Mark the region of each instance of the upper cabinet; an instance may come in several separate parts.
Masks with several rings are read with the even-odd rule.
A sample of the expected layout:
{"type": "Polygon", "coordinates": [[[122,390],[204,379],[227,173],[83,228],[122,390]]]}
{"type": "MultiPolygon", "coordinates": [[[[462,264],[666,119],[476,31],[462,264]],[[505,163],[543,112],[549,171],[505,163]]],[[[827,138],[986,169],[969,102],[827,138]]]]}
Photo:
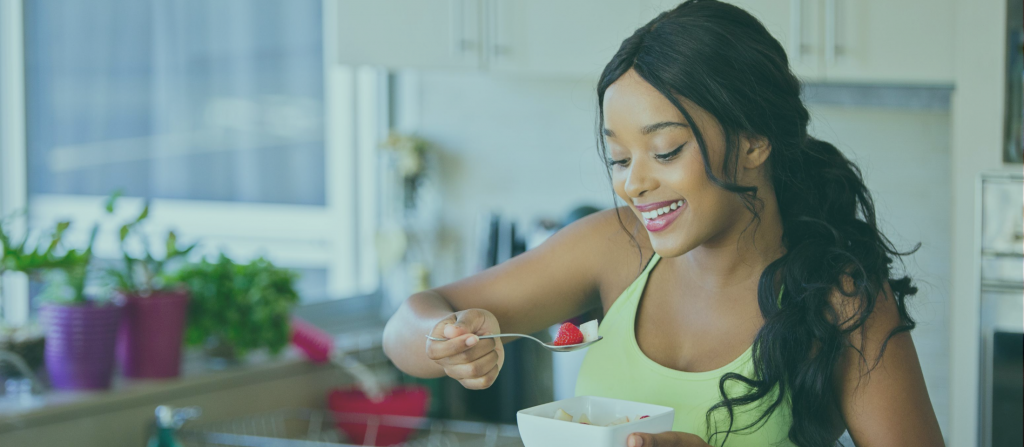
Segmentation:
{"type": "MultiPolygon", "coordinates": [[[[337,30],[340,63],[422,68],[485,69],[494,72],[533,75],[597,76],[625,38],[660,12],[676,6],[680,2],[672,0],[339,0],[337,30]]],[[[853,83],[953,84],[953,0],[729,0],[759,18],[784,47],[794,71],[803,81],[853,83]]]]}
{"type": "Polygon", "coordinates": [[[652,9],[643,7],[650,2],[634,0],[486,0],[485,7],[489,21],[484,28],[488,31],[487,46],[489,67],[495,71],[522,74],[559,74],[597,77],[618,49],[623,40],[655,15],[652,9]]]}
{"type": "Polygon", "coordinates": [[[822,0],[823,5],[825,77],[828,81],[848,82],[954,84],[954,5],[952,0],[902,0],[898,1],[822,0]]]}
{"type": "Polygon", "coordinates": [[[437,68],[475,68],[480,66],[483,47],[481,40],[481,2],[477,0],[337,0],[338,4],[335,34],[338,39],[338,63],[373,65],[392,67],[437,68]]]}
{"type": "MultiPolygon", "coordinates": [[[[759,18],[785,49],[794,72],[804,81],[850,83],[926,84],[952,84],[954,78],[953,55],[954,3],[950,0],[729,0],[759,18]]],[[[669,6],[676,2],[664,2],[669,6]]]]}

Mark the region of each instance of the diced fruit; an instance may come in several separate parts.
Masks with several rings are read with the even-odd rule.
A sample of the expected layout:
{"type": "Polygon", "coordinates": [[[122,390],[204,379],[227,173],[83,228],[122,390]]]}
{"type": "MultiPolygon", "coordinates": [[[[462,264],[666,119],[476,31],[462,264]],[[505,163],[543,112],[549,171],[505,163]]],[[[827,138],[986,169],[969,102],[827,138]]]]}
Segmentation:
{"type": "Polygon", "coordinates": [[[582,413],[584,414],[581,414],[579,422],[582,424],[590,425],[592,423],[586,413],[582,413]]]}
{"type": "Polygon", "coordinates": [[[629,422],[629,418],[624,416],[619,418],[618,418],[613,421],[606,426],[613,426],[627,423],[629,422]]]}
{"type": "Polygon", "coordinates": [[[554,419],[558,420],[563,421],[571,422],[573,420],[573,416],[561,409],[558,409],[555,414],[554,419]]]}
{"type": "Polygon", "coordinates": [[[582,334],[584,342],[590,342],[598,338],[598,324],[597,320],[592,320],[588,322],[583,324],[579,328],[582,334]]]}
{"type": "Polygon", "coordinates": [[[560,328],[553,344],[556,346],[560,346],[573,345],[583,343],[583,336],[579,328],[569,322],[564,322],[560,328]]]}

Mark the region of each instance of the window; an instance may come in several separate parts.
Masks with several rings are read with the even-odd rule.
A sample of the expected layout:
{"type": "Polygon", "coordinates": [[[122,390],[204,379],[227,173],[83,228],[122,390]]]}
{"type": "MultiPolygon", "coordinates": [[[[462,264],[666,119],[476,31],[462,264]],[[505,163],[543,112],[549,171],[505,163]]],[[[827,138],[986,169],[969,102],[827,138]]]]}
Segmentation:
{"type": "MultiPolygon", "coordinates": [[[[355,169],[375,157],[374,151],[387,126],[385,75],[378,69],[346,67],[332,62],[332,0],[189,0],[174,2],[123,0],[72,2],[61,0],[1,0],[23,9],[23,55],[0,55],[1,59],[24,68],[24,107],[9,107],[8,113],[22,114],[24,143],[9,145],[24,156],[22,179],[29,227],[41,227],[68,218],[78,230],[68,236],[69,243],[84,243],[90,223],[102,217],[102,202],[109,193],[122,189],[125,216],[138,211],[145,197],[153,201],[149,227],[155,237],[173,227],[182,239],[201,241],[199,256],[223,252],[242,262],[260,255],[303,274],[299,289],[306,303],[375,292],[378,283],[372,246],[376,212],[372,195],[376,169],[355,169]]],[[[95,250],[99,258],[118,259],[116,229],[102,231],[95,250]]]]}

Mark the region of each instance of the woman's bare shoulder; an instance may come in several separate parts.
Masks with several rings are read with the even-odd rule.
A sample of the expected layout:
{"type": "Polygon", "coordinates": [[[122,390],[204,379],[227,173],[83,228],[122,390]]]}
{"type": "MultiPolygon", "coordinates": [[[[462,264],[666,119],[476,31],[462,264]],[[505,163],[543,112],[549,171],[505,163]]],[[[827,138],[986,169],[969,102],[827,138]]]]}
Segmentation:
{"type": "Polygon", "coordinates": [[[600,284],[601,299],[605,309],[636,279],[653,255],[653,250],[648,236],[641,223],[629,207],[619,207],[598,212],[588,216],[570,225],[563,230],[578,233],[572,238],[590,246],[585,248],[593,257],[592,268],[596,269],[600,284]]]}

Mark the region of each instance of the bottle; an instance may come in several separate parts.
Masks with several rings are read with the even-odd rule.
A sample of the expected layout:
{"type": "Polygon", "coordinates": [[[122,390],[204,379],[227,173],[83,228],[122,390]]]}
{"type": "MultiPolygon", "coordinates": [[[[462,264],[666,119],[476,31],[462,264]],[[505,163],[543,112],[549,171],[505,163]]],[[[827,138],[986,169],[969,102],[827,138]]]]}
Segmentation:
{"type": "Polygon", "coordinates": [[[201,410],[196,407],[189,407],[176,409],[165,405],[157,407],[155,411],[156,419],[156,432],[149,440],[146,447],[182,447],[182,445],[175,437],[176,431],[183,425],[186,420],[194,419],[201,414],[201,410]]]}

